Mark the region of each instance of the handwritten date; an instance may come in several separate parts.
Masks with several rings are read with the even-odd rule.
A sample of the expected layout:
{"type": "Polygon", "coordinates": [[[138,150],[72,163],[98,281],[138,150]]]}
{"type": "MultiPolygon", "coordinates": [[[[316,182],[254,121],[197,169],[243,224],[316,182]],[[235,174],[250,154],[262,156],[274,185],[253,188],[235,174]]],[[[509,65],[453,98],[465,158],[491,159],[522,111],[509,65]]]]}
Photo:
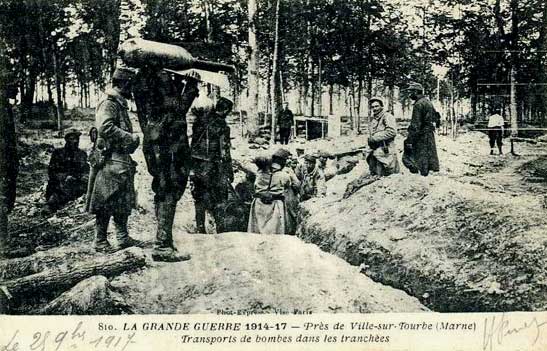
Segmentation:
{"type": "Polygon", "coordinates": [[[36,351],[58,351],[66,349],[76,350],[81,349],[103,349],[115,351],[126,351],[129,345],[134,343],[135,333],[120,335],[111,335],[89,336],[83,328],[83,322],[79,322],[75,328],[71,330],[63,330],[55,333],[47,330],[33,332],[32,340],[25,343],[26,338],[17,329],[7,344],[0,344],[0,351],[21,351],[25,350],[36,351]]]}

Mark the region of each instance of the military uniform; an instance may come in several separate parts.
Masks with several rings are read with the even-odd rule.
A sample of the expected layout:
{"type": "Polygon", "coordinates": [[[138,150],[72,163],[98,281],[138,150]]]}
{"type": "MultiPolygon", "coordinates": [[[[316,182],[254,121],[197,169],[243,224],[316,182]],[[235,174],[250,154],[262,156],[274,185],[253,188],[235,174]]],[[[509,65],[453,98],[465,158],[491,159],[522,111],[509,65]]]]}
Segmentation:
{"type": "Polygon", "coordinates": [[[397,151],[394,141],[397,131],[395,116],[383,111],[374,116],[371,125],[372,133],[368,140],[371,150],[366,158],[371,175],[385,176],[399,172],[399,164],[397,158],[397,151]]]}
{"type": "MultiPolygon", "coordinates": [[[[320,168],[318,163],[316,162],[314,168],[310,171],[307,166],[307,164],[299,164],[296,169],[295,173],[301,185],[300,188],[300,200],[304,201],[317,196],[325,196],[327,191],[325,177],[322,169],[320,168]]],[[[308,155],[306,157],[307,161],[315,160],[314,156],[308,155]]]]}
{"type": "Polygon", "coordinates": [[[137,76],[134,93],[140,124],[144,134],[143,149],[149,173],[153,176],[152,188],[155,194],[154,200],[158,224],[156,236],[156,249],[173,249],[172,229],[177,205],[186,188],[190,167],[190,150],[187,133],[186,115],[193,101],[198,95],[197,81],[189,78],[181,96],[180,91],[180,81],[174,81],[166,72],[145,71],[137,76]]]}
{"type": "Polygon", "coordinates": [[[206,209],[214,216],[217,233],[225,231],[224,224],[225,209],[228,198],[229,187],[233,181],[233,174],[231,156],[230,129],[227,124],[225,118],[217,113],[215,108],[202,108],[192,110],[196,117],[193,127],[191,150],[192,155],[193,185],[192,194],[195,201],[196,221],[197,231],[205,234],[205,215],[206,209]]]}
{"type": "Polygon", "coordinates": [[[288,144],[292,126],[293,126],[294,122],[294,117],[292,111],[287,108],[279,111],[278,115],[278,119],[277,123],[279,127],[280,141],[281,144],[288,144]]]}
{"type": "MultiPolygon", "coordinates": [[[[87,186],[89,170],[89,166],[87,162],[87,155],[83,150],[70,148],[68,144],[64,147],[55,149],[52,154],[48,168],[49,181],[46,190],[46,199],[49,210],[54,211],[58,210],[67,203],[85,194],[87,186]]],[[[67,137],[72,134],[76,134],[79,138],[80,133],[74,130],[70,130],[66,135],[67,137]]]]}
{"type": "MultiPolygon", "coordinates": [[[[439,171],[439,161],[437,153],[434,133],[436,117],[436,112],[429,99],[419,94],[413,107],[411,123],[408,128],[408,136],[405,142],[405,150],[412,163],[414,163],[421,175],[426,176],[432,171],[439,171]]],[[[405,166],[409,163],[405,161],[405,166]]]]}
{"type": "Polygon", "coordinates": [[[96,113],[96,126],[98,130],[98,146],[104,158],[102,164],[93,165],[98,169],[93,185],[90,190],[88,211],[96,216],[96,246],[101,247],[108,245],[107,238],[107,229],[111,217],[113,217],[118,239],[121,243],[131,240],[128,235],[127,226],[128,218],[136,203],[136,198],[134,188],[134,179],[136,168],[136,164],[130,156],[137,148],[139,144],[139,139],[133,135],[133,129],[128,113],[127,101],[116,89],[109,90],[104,99],[99,103],[96,113]]]}

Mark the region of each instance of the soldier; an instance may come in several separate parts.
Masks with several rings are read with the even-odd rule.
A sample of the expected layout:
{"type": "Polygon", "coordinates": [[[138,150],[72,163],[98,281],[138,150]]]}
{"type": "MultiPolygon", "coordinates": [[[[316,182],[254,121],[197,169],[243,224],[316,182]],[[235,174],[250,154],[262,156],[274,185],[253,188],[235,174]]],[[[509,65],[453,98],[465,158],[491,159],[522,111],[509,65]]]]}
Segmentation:
{"type": "Polygon", "coordinates": [[[128,218],[136,203],[134,185],[134,177],[136,169],[136,164],[130,156],[137,148],[140,142],[138,135],[134,134],[132,126],[128,113],[127,99],[131,98],[131,86],[134,73],[127,68],[117,68],[113,75],[110,88],[103,99],[98,105],[96,113],[96,126],[98,130],[98,138],[97,145],[103,156],[92,165],[97,175],[90,177],[91,185],[88,192],[89,202],[87,210],[96,216],[95,237],[94,248],[98,251],[108,252],[112,249],[107,239],[107,231],[111,216],[113,217],[118,241],[120,249],[140,244],[140,242],[129,237],[127,228],[128,218]]]}
{"type": "Polygon", "coordinates": [[[154,199],[157,222],[156,243],[152,256],[155,261],[177,262],[190,259],[190,255],[186,253],[179,253],[173,243],[172,228],[176,211],[176,207],[186,188],[190,167],[190,151],[187,133],[186,115],[193,101],[198,95],[197,76],[187,77],[185,85],[178,75],[171,75],[164,71],[142,70],[134,87],[134,92],[140,124],[144,134],[143,149],[149,173],[153,176],[152,188],[155,194],[154,199]]]}
{"type": "Polygon", "coordinates": [[[191,146],[192,162],[192,168],[193,174],[191,178],[193,186],[192,192],[195,202],[195,218],[198,233],[206,233],[205,226],[205,213],[207,209],[214,217],[217,233],[224,232],[224,215],[225,203],[228,198],[229,187],[233,181],[233,173],[231,157],[230,129],[225,120],[232,109],[234,103],[221,96],[214,107],[192,109],[197,120],[194,121],[191,146]]]}
{"type": "Polygon", "coordinates": [[[305,163],[298,165],[295,171],[297,177],[301,183],[300,192],[300,200],[303,201],[307,200],[313,197],[324,197],[326,194],[326,182],[324,174],[317,161],[317,156],[309,154],[304,156],[305,163]]]}
{"type": "Polygon", "coordinates": [[[294,117],[292,112],[289,108],[287,102],[284,103],[284,109],[280,110],[277,117],[278,121],[279,130],[280,138],[280,144],[288,144],[291,132],[291,129],[294,123],[294,117]]]}
{"type": "Polygon", "coordinates": [[[422,93],[423,89],[422,85],[418,83],[411,83],[407,89],[411,98],[415,101],[413,108],[411,122],[408,128],[408,136],[405,142],[405,151],[410,154],[418,169],[422,176],[427,176],[430,171],[439,171],[439,162],[437,154],[434,132],[435,128],[436,112],[431,102],[422,93]]]}
{"type": "Polygon", "coordinates": [[[89,166],[87,162],[87,154],[79,148],[79,141],[81,133],[73,128],[69,128],[65,134],[65,143],[64,147],[55,149],[52,154],[48,168],[49,181],[46,190],[46,200],[47,202],[45,210],[50,213],[55,212],[69,202],[78,198],[86,193],[89,171],[89,166]]]}

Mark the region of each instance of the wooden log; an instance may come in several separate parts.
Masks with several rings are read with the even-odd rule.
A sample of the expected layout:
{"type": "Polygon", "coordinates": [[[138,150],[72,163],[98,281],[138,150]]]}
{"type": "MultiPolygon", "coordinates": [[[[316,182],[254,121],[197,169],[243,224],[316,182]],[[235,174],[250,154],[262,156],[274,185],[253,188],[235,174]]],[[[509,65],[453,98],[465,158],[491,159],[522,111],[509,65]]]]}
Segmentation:
{"type": "Polygon", "coordinates": [[[116,306],[113,298],[108,279],[104,276],[97,275],[86,279],[78,283],[71,289],[65,292],[42,308],[36,312],[36,314],[72,315],[110,314],[116,306]]]}
{"type": "Polygon", "coordinates": [[[70,288],[79,282],[95,275],[103,275],[107,277],[115,276],[127,270],[144,266],[145,264],[145,255],[142,249],[135,247],[129,248],[104,257],[97,257],[88,261],[75,263],[74,266],[62,269],[50,269],[31,275],[2,282],[1,285],[7,288],[7,289],[14,298],[30,294],[40,294],[41,292],[52,291],[70,288]]]}

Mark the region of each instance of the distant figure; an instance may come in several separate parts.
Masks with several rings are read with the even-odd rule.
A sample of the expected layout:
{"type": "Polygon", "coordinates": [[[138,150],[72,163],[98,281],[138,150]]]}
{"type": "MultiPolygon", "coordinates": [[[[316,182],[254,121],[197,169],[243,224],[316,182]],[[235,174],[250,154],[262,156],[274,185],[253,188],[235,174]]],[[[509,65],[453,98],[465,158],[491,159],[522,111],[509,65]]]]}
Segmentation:
{"type": "Polygon", "coordinates": [[[65,143],[64,147],[55,149],[52,154],[48,169],[49,180],[46,190],[46,211],[52,213],[57,211],[69,202],[78,198],[86,193],[89,173],[89,166],[87,162],[87,153],[79,148],[79,139],[81,134],[78,130],[71,128],[65,134],[65,143]]]}
{"type": "Polygon", "coordinates": [[[279,111],[277,118],[277,123],[279,127],[280,143],[285,145],[288,144],[291,132],[291,129],[294,123],[294,117],[292,111],[289,109],[287,101],[283,105],[283,109],[279,111]]]}
{"type": "Polygon", "coordinates": [[[314,197],[324,197],[326,194],[326,182],[324,174],[317,161],[317,156],[309,154],[304,157],[305,163],[298,165],[295,172],[297,177],[301,181],[300,200],[305,201],[314,197]]]}
{"type": "Polygon", "coordinates": [[[198,233],[206,233],[205,222],[206,211],[210,212],[214,217],[217,233],[224,232],[224,211],[228,197],[230,188],[234,178],[232,166],[231,152],[230,129],[225,119],[232,110],[233,104],[229,99],[221,97],[213,108],[201,108],[192,110],[197,119],[194,121],[191,145],[192,171],[191,179],[193,184],[192,193],[195,203],[195,219],[198,233]]]}
{"type": "Polygon", "coordinates": [[[257,157],[254,161],[258,168],[255,184],[255,198],[251,205],[248,228],[248,232],[262,234],[286,234],[287,230],[286,224],[286,219],[287,213],[285,203],[285,191],[290,185],[290,180],[288,174],[284,172],[282,166],[266,157],[257,157]]]}
{"type": "Polygon", "coordinates": [[[439,163],[434,134],[436,118],[436,112],[432,104],[427,97],[423,96],[423,88],[421,84],[412,82],[406,90],[410,92],[410,98],[415,101],[413,108],[411,121],[408,130],[408,136],[405,142],[405,150],[417,166],[418,170],[422,176],[427,176],[430,171],[439,171],[439,163]]]}
{"type": "Polygon", "coordinates": [[[488,130],[489,141],[490,147],[490,155],[494,155],[494,147],[496,144],[500,155],[503,155],[502,148],[503,143],[502,140],[504,132],[504,126],[505,122],[503,118],[499,113],[501,109],[497,108],[493,110],[493,114],[489,117],[487,126],[488,130]]]}

